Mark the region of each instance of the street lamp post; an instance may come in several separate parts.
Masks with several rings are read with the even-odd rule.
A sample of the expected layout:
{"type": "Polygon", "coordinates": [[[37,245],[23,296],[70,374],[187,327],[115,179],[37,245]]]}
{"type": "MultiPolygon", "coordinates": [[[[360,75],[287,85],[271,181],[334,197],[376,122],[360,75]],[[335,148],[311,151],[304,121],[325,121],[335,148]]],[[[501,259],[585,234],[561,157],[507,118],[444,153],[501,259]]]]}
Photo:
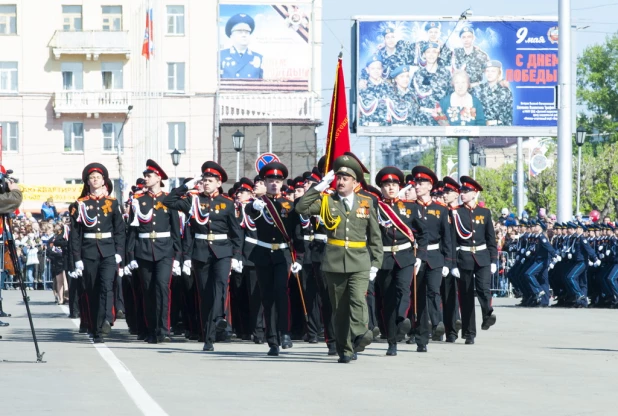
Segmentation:
{"type": "Polygon", "coordinates": [[[236,181],[239,181],[240,177],[240,152],[242,151],[244,142],[244,134],[238,130],[233,134],[232,133],[233,146],[237,153],[236,168],[236,181]]]}
{"type": "Polygon", "coordinates": [[[479,163],[481,154],[473,144],[470,153],[470,162],[473,167],[473,178],[476,179],[476,167],[479,163]]]}
{"type": "Polygon", "coordinates": [[[179,165],[181,153],[176,147],[173,152],[171,154],[172,162],[175,169],[175,187],[179,187],[179,182],[177,172],[177,166],[179,165]]]}
{"type": "Polygon", "coordinates": [[[584,143],[586,135],[586,131],[584,127],[581,126],[576,129],[576,142],[578,149],[578,165],[577,188],[577,194],[576,213],[579,214],[580,212],[580,201],[581,179],[581,149],[584,143]]]}

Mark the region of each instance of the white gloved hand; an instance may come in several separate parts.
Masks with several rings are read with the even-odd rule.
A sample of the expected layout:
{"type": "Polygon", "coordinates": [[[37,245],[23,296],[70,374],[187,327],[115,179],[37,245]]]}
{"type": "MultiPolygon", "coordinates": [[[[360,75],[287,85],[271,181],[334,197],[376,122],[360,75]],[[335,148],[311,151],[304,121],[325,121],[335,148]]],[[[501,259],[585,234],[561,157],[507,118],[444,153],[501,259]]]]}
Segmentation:
{"type": "Polygon", "coordinates": [[[422,261],[420,258],[416,258],[414,266],[415,271],[417,274],[419,270],[421,265],[422,261]]]}
{"type": "Polygon", "coordinates": [[[173,269],[172,271],[174,276],[180,276],[181,274],[181,270],[179,261],[175,260],[173,262],[173,269]]]}
{"type": "Polygon", "coordinates": [[[442,271],[442,276],[445,277],[447,276],[449,272],[449,268],[445,266],[443,266],[442,271]]]}
{"type": "Polygon", "coordinates": [[[556,260],[554,261],[558,262],[562,261],[562,257],[559,255],[558,254],[555,258],[556,260]]]}
{"type": "Polygon", "coordinates": [[[294,273],[298,273],[301,269],[302,271],[302,265],[300,263],[296,262],[294,262],[291,267],[291,272],[294,273]]]}
{"type": "Polygon", "coordinates": [[[370,273],[369,278],[370,281],[374,281],[376,277],[378,270],[376,267],[372,266],[370,269],[370,273]]]}
{"type": "Polygon", "coordinates": [[[497,269],[497,268],[496,264],[492,263],[490,266],[491,273],[494,274],[496,273],[497,269]]]}
{"type": "Polygon", "coordinates": [[[518,254],[515,259],[517,261],[519,261],[520,257],[518,254]]]}
{"type": "Polygon", "coordinates": [[[182,273],[189,275],[191,274],[192,261],[190,260],[186,260],[183,262],[182,273]]]}
{"type": "Polygon", "coordinates": [[[569,260],[572,259],[572,255],[570,252],[567,256],[567,257],[569,260]]]}
{"type": "Polygon", "coordinates": [[[74,272],[70,272],[68,273],[71,278],[76,279],[80,277],[75,271],[74,272]]]}
{"type": "Polygon", "coordinates": [[[195,177],[186,183],[185,184],[184,186],[186,186],[187,190],[192,190],[200,179],[201,179],[201,175],[196,175],[195,177]]]}
{"type": "Polygon", "coordinates": [[[611,252],[609,251],[611,250],[606,250],[606,255],[609,256],[611,252]]]}
{"type": "Polygon", "coordinates": [[[599,252],[602,251],[603,247],[602,245],[598,247],[599,252]]]}
{"type": "Polygon", "coordinates": [[[597,267],[601,265],[601,260],[597,259],[594,263],[594,266],[597,267]]]}
{"type": "Polygon", "coordinates": [[[528,256],[532,253],[530,251],[526,251],[525,255],[528,256]]]}
{"type": "Polygon", "coordinates": [[[132,260],[129,264],[128,266],[130,270],[134,270],[138,268],[139,266],[136,260],[132,260]]]}
{"type": "Polygon", "coordinates": [[[83,271],[84,269],[84,265],[82,260],[75,262],[75,267],[76,271],[79,270],[79,271],[83,271]]]}
{"type": "Polygon", "coordinates": [[[549,265],[549,269],[553,269],[554,268],[554,264],[552,263],[549,265]]]}
{"type": "Polygon", "coordinates": [[[588,264],[591,268],[594,264],[590,259],[588,262],[588,264]]]}
{"type": "Polygon", "coordinates": [[[526,250],[525,252],[525,249],[521,248],[523,249],[520,250],[521,254],[525,254],[526,250]]]}
{"type": "Polygon", "coordinates": [[[405,197],[406,192],[411,188],[412,188],[412,184],[409,184],[399,191],[398,196],[399,199],[404,199],[405,197]]]}
{"type": "Polygon", "coordinates": [[[604,254],[600,254],[599,257],[600,259],[604,259],[605,257],[605,255],[604,254]]]}
{"type": "Polygon", "coordinates": [[[121,266],[118,270],[118,273],[119,277],[123,277],[124,275],[124,270],[121,266]]]}
{"type": "Polygon", "coordinates": [[[461,277],[459,269],[456,267],[452,269],[451,268],[451,273],[454,277],[459,278],[461,277]]]}
{"type": "Polygon", "coordinates": [[[231,269],[238,273],[242,273],[242,271],[243,265],[242,267],[242,262],[236,259],[232,259],[231,262],[231,269]]]}
{"type": "Polygon", "coordinates": [[[526,263],[525,262],[525,258],[522,258],[521,261],[522,264],[526,263]]]}
{"type": "Polygon", "coordinates": [[[127,275],[127,276],[132,274],[131,271],[130,267],[128,266],[129,265],[125,266],[123,270],[124,270],[124,274],[127,275]]]}
{"type": "Polygon", "coordinates": [[[321,182],[314,186],[314,187],[317,191],[322,192],[328,188],[335,177],[335,174],[333,170],[331,170],[325,175],[321,181],[321,182]]]}
{"type": "Polygon", "coordinates": [[[117,264],[120,264],[122,262],[122,258],[119,254],[115,254],[115,260],[117,264]]]}
{"type": "Polygon", "coordinates": [[[252,205],[254,210],[261,211],[265,208],[266,204],[263,200],[259,199],[255,199],[252,205]]]}

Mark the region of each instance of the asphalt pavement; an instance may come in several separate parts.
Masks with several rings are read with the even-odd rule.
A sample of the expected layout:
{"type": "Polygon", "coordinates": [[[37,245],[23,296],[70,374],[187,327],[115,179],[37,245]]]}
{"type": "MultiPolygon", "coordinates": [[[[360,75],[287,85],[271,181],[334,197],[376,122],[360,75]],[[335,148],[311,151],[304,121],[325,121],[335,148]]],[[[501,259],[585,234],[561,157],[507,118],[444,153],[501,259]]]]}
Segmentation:
{"type": "Polygon", "coordinates": [[[475,345],[464,345],[461,339],[454,344],[435,342],[429,344],[427,353],[417,353],[415,346],[400,343],[398,357],[385,357],[387,343],[373,343],[351,364],[337,364],[337,357],[327,356],[325,344],[312,345],[299,341],[276,357],[267,357],[267,346],[238,341],[215,344],[215,352],[201,352],[201,344],[176,337],[168,344],[149,345],[129,335],[124,321],[118,321],[105,345],[93,344],[86,335],[78,333],[77,322],[67,318],[68,308],[55,304],[50,291],[29,291],[30,303],[40,350],[44,352],[44,363],[38,363],[21,291],[2,291],[4,309],[14,316],[1,319],[11,325],[0,329],[0,411],[1,415],[240,415],[372,415],[377,414],[460,415],[610,415],[615,413],[618,378],[618,311],[601,309],[524,309],[515,307],[517,299],[494,299],[497,324],[488,331],[479,331],[475,345]]]}

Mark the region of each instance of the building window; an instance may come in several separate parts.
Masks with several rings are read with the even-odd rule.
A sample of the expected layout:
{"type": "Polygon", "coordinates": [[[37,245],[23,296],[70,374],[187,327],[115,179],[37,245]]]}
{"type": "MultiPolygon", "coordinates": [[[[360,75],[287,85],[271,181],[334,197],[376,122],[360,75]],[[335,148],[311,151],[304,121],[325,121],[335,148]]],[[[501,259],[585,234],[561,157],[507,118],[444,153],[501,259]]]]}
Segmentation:
{"type": "Polygon", "coordinates": [[[102,31],[122,31],[122,6],[102,6],[102,31]]]}
{"type": "Polygon", "coordinates": [[[65,184],[70,185],[76,185],[83,184],[83,180],[81,179],[65,179],[65,184]]]}
{"type": "Polygon", "coordinates": [[[103,152],[118,152],[118,144],[119,144],[121,152],[124,147],[123,140],[123,135],[121,131],[122,123],[102,123],[103,141],[103,152]]]}
{"type": "Polygon", "coordinates": [[[168,125],[168,151],[171,152],[175,149],[177,149],[181,152],[186,152],[186,130],[184,122],[169,122],[168,125]]]}
{"type": "Polygon", "coordinates": [[[184,35],[184,5],[167,5],[167,35],[184,35]]]}
{"type": "Polygon", "coordinates": [[[16,5],[0,5],[0,35],[16,34],[16,5]]]}
{"type": "Polygon", "coordinates": [[[83,64],[80,62],[63,62],[61,65],[61,69],[63,80],[63,90],[83,90],[83,64]]]}
{"type": "Polygon", "coordinates": [[[168,91],[174,91],[183,92],[185,88],[185,63],[168,63],[168,91]]]}
{"type": "Polygon", "coordinates": [[[63,23],[63,31],[82,31],[82,5],[62,5],[63,23]]]}
{"type": "Polygon", "coordinates": [[[0,92],[17,92],[18,88],[18,62],[0,62],[0,92]]]}
{"type": "Polygon", "coordinates": [[[77,152],[82,153],[84,150],[84,128],[83,123],[79,122],[63,122],[64,142],[64,152],[77,152]]]}
{"type": "Polygon", "coordinates": [[[2,142],[2,152],[19,152],[19,143],[18,139],[19,135],[17,122],[0,122],[2,142]]]}
{"type": "Polygon", "coordinates": [[[102,84],[104,89],[123,89],[123,64],[120,62],[102,62],[101,65],[102,80],[102,84]]]}

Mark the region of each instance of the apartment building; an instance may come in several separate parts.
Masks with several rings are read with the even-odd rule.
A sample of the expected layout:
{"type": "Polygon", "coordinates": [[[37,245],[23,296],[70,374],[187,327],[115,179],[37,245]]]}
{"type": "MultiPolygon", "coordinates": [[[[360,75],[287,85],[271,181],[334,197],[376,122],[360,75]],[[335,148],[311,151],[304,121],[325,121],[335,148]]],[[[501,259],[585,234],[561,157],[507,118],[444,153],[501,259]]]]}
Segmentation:
{"type": "MultiPolygon", "coordinates": [[[[262,151],[280,152],[282,161],[303,169],[315,160],[315,128],[319,122],[319,103],[320,79],[313,69],[319,66],[319,29],[313,23],[320,14],[320,1],[295,2],[304,10],[302,28],[294,23],[300,13],[295,6],[274,6],[250,0],[226,4],[222,1],[172,0],[0,0],[0,118],[3,165],[13,170],[21,183],[31,186],[54,186],[80,183],[81,170],[88,162],[99,161],[107,166],[119,196],[122,188],[125,196],[136,178],[140,177],[147,158],[155,159],[174,178],[188,177],[198,173],[203,162],[210,159],[220,160],[231,178],[235,178],[237,152],[233,148],[231,134],[239,130],[245,137],[240,175],[253,176],[259,140],[262,151]],[[249,88],[242,82],[236,84],[223,79],[220,62],[220,51],[233,35],[227,27],[230,18],[221,14],[245,9],[254,15],[255,36],[262,21],[280,16],[295,37],[303,29],[310,28],[309,36],[305,36],[309,57],[302,62],[308,69],[304,84],[273,72],[278,63],[264,59],[264,78],[249,88]],[[170,155],[176,148],[181,153],[179,166],[174,167],[170,155]],[[143,51],[146,32],[151,35],[143,51]]],[[[269,33],[263,33],[261,42],[251,41],[262,46],[269,33]]]]}

